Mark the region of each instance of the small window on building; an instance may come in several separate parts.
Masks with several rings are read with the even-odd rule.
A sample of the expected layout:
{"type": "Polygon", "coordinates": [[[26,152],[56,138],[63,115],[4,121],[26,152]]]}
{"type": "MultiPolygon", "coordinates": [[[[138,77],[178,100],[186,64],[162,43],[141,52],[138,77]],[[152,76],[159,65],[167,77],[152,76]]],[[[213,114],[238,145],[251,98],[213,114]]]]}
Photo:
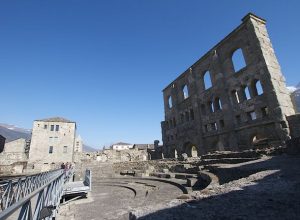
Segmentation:
{"type": "Polygon", "coordinates": [[[181,112],[180,117],[181,123],[184,123],[184,114],[182,113],[181,112]]]}
{"type": "Polygon", "coordinates": [[[176,120],[174,116],[173,121],[173,126],[176,127],[176,120]]]}
{"type": "Polygon", "coordinates": [[[185,112],[185,117],[186,121],[189,121],[190,120],[189,113],[190,112],[185,112]]]}
{"type": "Polygon", "coordinates": [[[235,73],[236,72],[237,72],[246,66],[245,60],[244,58],[242,49],[238,48],[240,49],[235,50],[232,56],[232,60],[235,73]]]}
{"type": "Polygon", "coordinates": [[[252,111],[247,113],[249,120],[253,120],[252,121],[257,119],[255,111],[252,111]]]}
{"type": "Polygon", "coordinates": [[[207,123],[206,125],[204,125],[205,132],[208,132],[209,131],[207,123]]]}
{"type": "Polygon", "coordinates": [[[254,95],[262,95],[263,93],[263,89],[260,81],[258,79],[255,83],[254,89],[255,89],[254,93],[256,94],[254,95]]]}
{"type": "Polygon", "coordinates": [[[189,94],[187,85],[184,85],[183,90],[182,89],[184,99],[188,98],[189,96],[189,94]]]}
{"type": "Polygon", "coordinates": [[[172,101],[172,97],[170,95],[168,98],[168,107],[171,108],[172,108],[173,104],[172,101]]]}
{"type": "Polygon", "coordinates": [[[53,146],[49,146],[49,154],[52,154],[53,152],[53,146]]]}
{"type": "Polygon", "coordinates": [[[56,129],[54,130],[59,131],[59,125],[56,125],[56,129]]]}
{"type": "Polygon", "coordinates": [[[63,148],[63,153],[67,153],[68,148],[69,147],[65,146],[63,148]]]}
{"type": "Polygon", "coordinates": [[[211,125],[211,129],[214,131],[218,130],[217,129],[217,124],[216,123],[212,123],[211,125]]]}
{"type": "Polygon", "coordinates": [[[221,110],[222,108],[222,104],[220,98],[216,98],[214,102],[214,109],[217,110],[221,110]]]}
{"type": "Polygon", "coordinates": [[[215,112],[214,105],[214,103],[212,102],[210,102],[208,103],[210,107],[210,111],[211,113],[215,112]]]}
{"type": "Polygon", "coordinates": [[[224,120],[220,120],[220,127],[222,128],[226,127],[225,126],[224,120]]]}
{"type": "Polygon", "coordinates": [[[54,131],[54,125],[51,125],[50,130],[53,131],[54,131]]]}
{"type": "Polygon", "coordinates": [[[206,115],[206,108],[205,104],[201,104],[201,111],[203,115],[206,115]]]}
{"type": "Polygon", "coordinates": [[[47,129],[47,125],[45,123],[44,128],[45,129],[47,129]]]}
{"type": "Polygon", "coordinates": [[[261,107],[262,116],[263,118],[268,116],[268,108],[267,107],[263,107],[262,109],[261,107]]]}
{"type": "Polygon", "coordinates": [[[245,95],[246,100],[252,99],[251,98],[250,91],[249,87],[245,87],[244,89],[245,95]]]}
{"type": "Polygon", "coordinates": [[[190,109],[190,119],[193,120],[194,120],[194,113],[193,109],[190,109]]]}
{"type": "Polygon", "coordinates": [[[236,123],[239,124],[243,121],[241,121],[241,116],[240,115],[236,115],[236,123]]]}

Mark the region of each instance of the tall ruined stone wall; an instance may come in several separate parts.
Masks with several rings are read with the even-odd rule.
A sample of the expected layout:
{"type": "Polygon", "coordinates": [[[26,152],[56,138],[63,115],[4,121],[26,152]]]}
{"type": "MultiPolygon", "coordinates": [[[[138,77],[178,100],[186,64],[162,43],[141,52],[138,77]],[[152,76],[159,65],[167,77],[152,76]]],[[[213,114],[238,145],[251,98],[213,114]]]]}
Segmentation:
{"type": "Polygon", "coordinates": [[[174,158],[175,152],[179,154],[186,153],[190,156],[197,154],[203,154],[217,150],[241,150],[253,148],[255,143],[264,140],[270,145],[279,145],[290,138],[286,116],[294,114],[291,99],[285,85],[285,80],[282,74],[266,29],[264,20],[252,14],[249,14],[242,19],[243,23],[233,31],[163,90],[164,98],[165,119],[162,123],[162,137],[164,145],[164,155],[174,158]],[[233,57],[241,50],[241,56],[246,64],[238,69],[233,57]],[[208,85],[210,80],[212,85],[208,85]]]}

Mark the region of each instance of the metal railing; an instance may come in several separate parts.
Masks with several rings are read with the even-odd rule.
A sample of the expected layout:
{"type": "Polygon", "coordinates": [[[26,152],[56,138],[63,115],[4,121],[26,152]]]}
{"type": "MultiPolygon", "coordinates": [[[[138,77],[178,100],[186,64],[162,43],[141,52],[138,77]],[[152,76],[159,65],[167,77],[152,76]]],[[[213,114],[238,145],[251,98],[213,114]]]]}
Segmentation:
{"type": "Polygon", "coordinates": [[[55,216],[55,212],[48,213],[48,217],[45,216],[43,217],[45,209],[49,211],[51,209],[55,209],[59,204],[61,197],[63,193],[63,187],[64,183],[68,180],[73,173],[72,170],[65,171],[61,169],[58,170],[50,171],[38,174],[17,179],[5,181],[0,182],[0,219],[6,219],[11,216],[13,216],[13,219],[28,220],[46,219],[50,216],[55,216]]]}

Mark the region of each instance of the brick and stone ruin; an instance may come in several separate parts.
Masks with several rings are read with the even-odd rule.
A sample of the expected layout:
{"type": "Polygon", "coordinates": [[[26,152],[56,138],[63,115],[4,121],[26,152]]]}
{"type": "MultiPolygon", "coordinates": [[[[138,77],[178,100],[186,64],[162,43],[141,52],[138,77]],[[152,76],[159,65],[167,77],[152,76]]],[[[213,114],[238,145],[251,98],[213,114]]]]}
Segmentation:
{"type": "Polygon", "coordinates": [[[163,90],[164,98],[165,120],[161,123],[165,154],[171,157],[176,157],[185,153],[189,156],[200,155],[210,152],[227,150],[238,151],[269,146],[280,146],[291,138],[288,122],[289,117],[295,113],[289,92],[287,91],[284,77],[281,72],[280,66],[276,58],[266,27],[266,21],[252,14],[249,14],[242,19],[243,23],[216,45],[163,90]]]}
{"type": "MultiPolygon", "coordinates": [[[[266,20],[250,13],[242,19],[242,23],[163,90],[165,119],[161,124],[163,145],[156,141],[152,144],[139,144],[135,145],[121,142],[99,152],[82,152],[82,143],[78,145],[80,138],[76,138],[76,123],[59,117],[35,121],[29,153],[24,151],[25,141],[20,141],[10,144],[14,146],[18,143],[22,145],[19,155],[24,156],[23,171],[51,169],[64,160],[75,164],[75,180],[83,182],[85,169],[90,169],[92,174],[92,190],[87,197],[76,201],[72,198],[60,206],[56,219],[164,219],[300,219],[300,114],[296,114],[278,62],[266,28],[266,20]],[[55,148],[56,138],[62,141],[59,149],[55,148]]],[[[9,163],[18,161],[16,154],[13,158],[10,151],[4,145],[4,150],[0,155],[0,172],[3,163],[8,170],[9,163]],[[1,160],[9,155],[11,160],[1,160]]],[[[10,147],[18,152],[19,147],[10,147]]]]}

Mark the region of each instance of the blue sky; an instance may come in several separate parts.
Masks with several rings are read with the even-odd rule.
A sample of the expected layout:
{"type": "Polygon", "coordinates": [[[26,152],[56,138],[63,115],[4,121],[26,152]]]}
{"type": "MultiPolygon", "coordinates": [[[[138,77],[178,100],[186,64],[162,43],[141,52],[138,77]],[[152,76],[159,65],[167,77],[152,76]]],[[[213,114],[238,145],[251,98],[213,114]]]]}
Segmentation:
{"type": "Polygon", "coordinates": [[[105,1],[79,0],[45,0],[27,1],[3,0],[0,3],[0,55],[1,97],[0,122],[13,124],[26,128],[31,128],[33,120],[55,116],[61,116],[76,121],[78,126],[78,131],[87,144],[96,147],[100,147],[119,141],[134,143],[152,143],[156,139],[161,139],[160,123],[163,119],[163,106],[162,89],[241,23],[241,18],[250,11],[266,19],[270,36],[288,85],[296,85],[300,80],[299,68],[300,34],[300,1],[251,0],[247,1],[235,0],[222,1],[176,0],[109,0],[105,1]]]}

